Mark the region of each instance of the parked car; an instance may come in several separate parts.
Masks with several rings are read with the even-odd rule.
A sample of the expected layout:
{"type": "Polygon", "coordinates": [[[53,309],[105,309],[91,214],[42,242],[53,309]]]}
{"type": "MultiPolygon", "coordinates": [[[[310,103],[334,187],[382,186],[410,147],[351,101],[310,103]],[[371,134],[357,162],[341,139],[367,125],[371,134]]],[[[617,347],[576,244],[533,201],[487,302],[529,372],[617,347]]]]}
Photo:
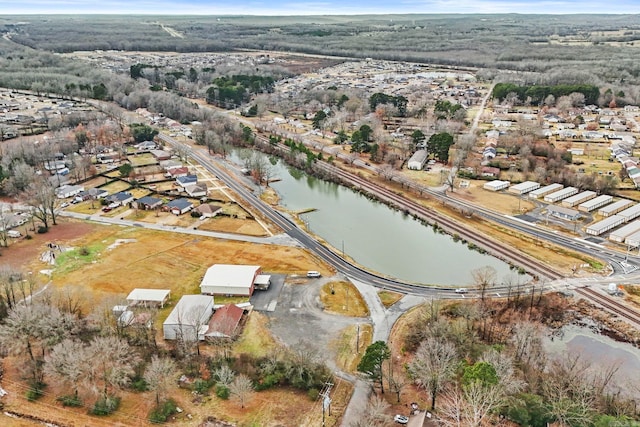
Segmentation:
{"type": "Polygon", "coordinates": [[[19,231],[15,230],[8,230],[7,232],[7,236],[13,238],[17,238],[21,237],[21,233],[19,231]]]}
{"type": "Polygon", "coordinates": [[[114,209],[120,206],[120,203],[118,202],[113,202],[108,205],[109,208],[114,209]]]}
{"type": "Polygon", "coordinates": [[[402,424],[406,424],[409,422],[409,418],[405,416],[400,414],[396,414],[394,417],[394,421],[397,423],[402,424]]]}
{"type": "Polygon", "coordinates": [[[104,206],[102,209],[103,212],[108,212],[112,210],[112,209],[114,209],[109,206],[104,206]]]}
{"type": "Polygon", "coordinates": [[[307,273],[307,277],[310,278],[320,278],[321,276],[321,274],[319,272],[315,271],[308,271],[307,273]]]}
{"type": "Polygon", "coordinates": [[[60,208],[65,208],[69,206],[69,203],[67,202],[63,202],[60,206],[60,208]]]}

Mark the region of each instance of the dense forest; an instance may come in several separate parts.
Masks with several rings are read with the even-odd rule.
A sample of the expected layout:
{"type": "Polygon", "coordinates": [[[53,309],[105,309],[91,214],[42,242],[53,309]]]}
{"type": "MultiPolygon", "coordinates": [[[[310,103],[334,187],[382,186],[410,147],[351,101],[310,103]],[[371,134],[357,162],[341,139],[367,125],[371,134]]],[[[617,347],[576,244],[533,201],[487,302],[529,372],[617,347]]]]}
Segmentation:
{"type": "Polygon", "coordinates": [[[56,52],[101,49],[194,52],[254,49],[309,53],[361,58],[370,57],[374,58],[517,71],[518,84],[571,84],[634,83],[640,78],[640,65],[634,59],[640,36],[640,25],[634,15],[604,15],[595,20],[589,15],[524,15],[511,14],[489,15],[387,15],[278,17],[150,16],[17,16],[0,18],[0,30],[16,42],[25,46],[56,52]]]}

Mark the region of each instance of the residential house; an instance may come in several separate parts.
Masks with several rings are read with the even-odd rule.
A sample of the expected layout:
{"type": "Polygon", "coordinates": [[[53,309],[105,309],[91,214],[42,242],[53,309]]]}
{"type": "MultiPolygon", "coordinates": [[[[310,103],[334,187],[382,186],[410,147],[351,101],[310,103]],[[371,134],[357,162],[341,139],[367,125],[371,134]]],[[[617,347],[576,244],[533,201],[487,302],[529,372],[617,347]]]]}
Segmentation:
{"type": "Polygon", "coordinates": [[[215,205],[211,204],[201,204],[195,208],[195,212],[196,211],[201,214],[201,218],[211,218],[216,216],[222,209],[222,207],[220,206],[215,205]]]}
{"type": "Polygon", "coordinates": [[[181,176],[176,179],[176,183],[181,187],[183,188],[189,185],[196,184],[197,182],[197,176],[195,175],[187,175],[185,176],[181,176]]]}
{"type": "Polygon", "coordinates": [[[181,162],[176,160],[170,159],[168,160],[160,161],[159,164],[165,171],[169,171],[169,170],[177,168],[181,168],[183,166],[181,162]]]}
{"type": "Polygon", "coordinates": [[[114,194],[113,194],[106,197],[106,201],[109,203],[118,203],[121,205],[125,205],[129,203],[134,201],[134,197],[131,193],[127,192],[119,192],[114,194]]]}
{"type": "Polygon", "coordinates": [[[185,177],[189,175],[189,170],[187,167],[181,166],[180,167],[168,169],[165,175],[168,178],[172,178],[176,179],[181,177],[185,177]]]}
{"type": "Polygon", "coordinates": [[[92,199],[97,200],[108,196],[108,191],[98,188],[91,188],[81,192],[77,194],[75,198],[78,202],[92,199]]]}
{"type": "Polygon", "coordinates": [[[159,208],[163,204],[161,199],[149,196],[145,196],[135,200],[132,204],[132,206],[137,209],[144,210],[151,210],[159,208]]]}
{"type": "Polygon", "coordinates": [[[193,208],[193,203],[189,200],[185,198],[180,198],[171,201],[165,205],[163,209],[168,211],[175,215],[179,215],[183,214],[187,212],[193,208]]]}
{"type": "Polygon", "coordinates": [[[84,191],[84,187],[79,185],[63,185],[55,189],[55,193],[58,198],[62,199],[71,197],[75,196],[84,191]]]}
{"type": "Polygon", "coordinates": [[[185,192],[191,197],[198,198],[202,197],[206,197],[208,193],[208,188],[206,184],[207,183],[195,183],[197,184],[188,185],[184,187],[185,192]]]}
{"type": "Polygon", "coordinates": [[[144,141],[134,146],[139,151],[148,152],[148,151],[156,149],[157,145],[154,141],[144,141]]]}
{"type": "Polygon", "coordinates": [[[500,173],[500,169],[495,167],[492,167],[486,166],[481,169],[481,176],[486,177],[492,177],[496,178],[498,177],[500,173]]]}
{"type": "Polygon", "coordinates": [[[169,160],[172,156],[171,152],[163,150],[157,150],[153,149],[149,152],[153,155],[156,160],[161,161],[169,160]]]}

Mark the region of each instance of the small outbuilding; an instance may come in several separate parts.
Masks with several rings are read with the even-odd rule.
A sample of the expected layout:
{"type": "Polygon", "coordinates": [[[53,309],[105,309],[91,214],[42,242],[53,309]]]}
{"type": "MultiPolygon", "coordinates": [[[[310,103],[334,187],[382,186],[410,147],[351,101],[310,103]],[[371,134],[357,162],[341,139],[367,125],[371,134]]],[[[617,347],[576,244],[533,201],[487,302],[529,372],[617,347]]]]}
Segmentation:
{"type": "Polygon", "coordinates": [[[164,339],[169,340],[174,340],[179,339],[191,341],[200,340],[204,340],[204,336],[208,328],[208,323],[213,313],[214,297],[207,295],[184,295],[179,301],[163,323],[163,331],[164,339]]]}
{"type": "Polygon", "coordinates": [[[256,278],[261,273],[261,267],[253,265],[238,265],[216,264],[208,268],[201,282],[200,286],[202,294],[217,295],[227,295],[250,296],[253,294],[256,278]]]}
{"type": "Polygon", "coordinates": [[[428,156],[427,150],[417,150],[411,157],[408,161],[407,168],[411,170],[422,170],[426,163],[428,156]]]}

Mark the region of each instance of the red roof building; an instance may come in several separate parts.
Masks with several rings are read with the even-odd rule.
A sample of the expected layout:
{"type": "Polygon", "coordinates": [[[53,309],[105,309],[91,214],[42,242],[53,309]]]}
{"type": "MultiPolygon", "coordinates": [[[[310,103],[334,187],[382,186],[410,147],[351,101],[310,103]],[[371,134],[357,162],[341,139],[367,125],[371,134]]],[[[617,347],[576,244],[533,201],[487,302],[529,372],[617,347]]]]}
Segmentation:
{"type": "Polygon", "coordinates": [[[244,310],[233,304],[228,304],[216,310],[209,322],[209,328],[205,334],[205,338],[231,338],[235,336],[238,331],[238,327],[243,314],[244,310]]]}

